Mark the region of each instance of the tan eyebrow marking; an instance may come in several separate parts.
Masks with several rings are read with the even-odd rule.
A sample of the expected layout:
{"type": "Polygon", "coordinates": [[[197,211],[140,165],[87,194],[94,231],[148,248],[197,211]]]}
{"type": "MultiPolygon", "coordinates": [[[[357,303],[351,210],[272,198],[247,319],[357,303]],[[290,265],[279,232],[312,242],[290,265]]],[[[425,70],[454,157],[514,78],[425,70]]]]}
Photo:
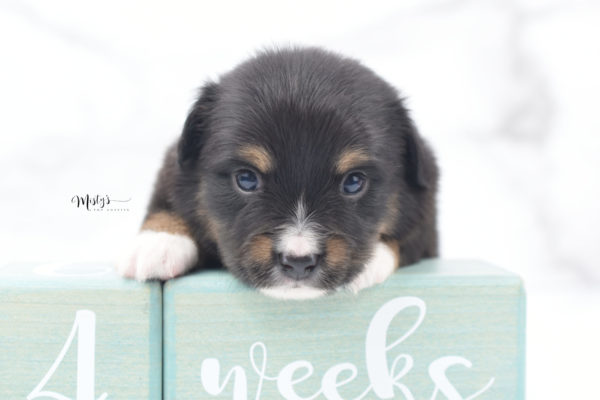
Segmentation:
{"type": "Polygon", "coordinates": [[[255,145],[250,145],[243,147],[239,150],[238,154],[247,161],[251,164],[255,166],[261,173],[266,173],[272,170],[273,166],[273,161],[270,155],[265,148],[255,145]]]}
{"type": "Polygon", "coordinates": [[[369,157],[365,150],[361,149],[349,149],[342,152],[339,157],[336,163],[336,171],[340,174],[342,174],[357,166],[362,163],[369,161],[369,157]]]}

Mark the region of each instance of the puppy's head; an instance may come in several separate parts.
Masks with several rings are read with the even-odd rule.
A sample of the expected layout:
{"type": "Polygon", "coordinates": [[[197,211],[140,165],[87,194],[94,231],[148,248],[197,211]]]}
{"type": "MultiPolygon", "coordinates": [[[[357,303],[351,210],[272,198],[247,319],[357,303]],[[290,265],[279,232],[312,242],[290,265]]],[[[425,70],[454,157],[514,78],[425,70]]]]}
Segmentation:
{"type": "Polygon", "coordinates": [[[179,145],[179,159],[183,176],[194,177],[196,195],[191,205],[203,219],[226,267],[241,280],[270,294],[284,288],[293,297],[314,297],[345,285],[361,272],[372,253],[373,248],[382,235],[398,236],[418,222],[419,197],[433,178],[424,159],[424,147],[394,90],[369,70],[353,61],[317,49],[266,52],[247,62],[205,87],[187,119],[179,145]]]}

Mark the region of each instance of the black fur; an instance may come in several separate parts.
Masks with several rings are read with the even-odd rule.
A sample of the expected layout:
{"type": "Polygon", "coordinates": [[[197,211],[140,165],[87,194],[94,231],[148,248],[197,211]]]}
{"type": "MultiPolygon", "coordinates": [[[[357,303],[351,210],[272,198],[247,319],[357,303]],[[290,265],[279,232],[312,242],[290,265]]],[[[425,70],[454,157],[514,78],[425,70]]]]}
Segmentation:
{"type": "Polygon", "coordinates": [[[378,239],[398,243],[402,266],[437,254],[436,207],[438,172],[432,151],[417,132],[395,89],[357,62],[319,49],[310,48],[265,51],[222,76],[218,82],[205,85],[190,112],[177,145],[170,148],[159,176],[148,214],[165,210],[181,216],[186,222],[202,254],[219,260],[241,280],[256,287],[266,287],[275,284],[272,271],[278,261],[274,253],[272,262],[264,265],[248,258],[250,240],[260,234],[275,238],[281,226],[289,222],[299,198],[303,197],[308,210],[324,238],[334,236],[342,238],[350,250],[348,261],[343,267],[325,265],[311,284],[329,290],[346,284],[361,271],[378,239]],[[236,190],[232,175],[240,168],[249,168],[236,154],[239,148],[250,143],[265,147],[275,160],[275,169],[262,177],[262,190],[248,195],[236,190]],[[333,163],[342,150],[348,148],[366,149],[371,160],[358,168],[368,177],[368,186],[364,194],[355,198],[344,196],[340,193],[341,176],[336,173],[333,163]]]}

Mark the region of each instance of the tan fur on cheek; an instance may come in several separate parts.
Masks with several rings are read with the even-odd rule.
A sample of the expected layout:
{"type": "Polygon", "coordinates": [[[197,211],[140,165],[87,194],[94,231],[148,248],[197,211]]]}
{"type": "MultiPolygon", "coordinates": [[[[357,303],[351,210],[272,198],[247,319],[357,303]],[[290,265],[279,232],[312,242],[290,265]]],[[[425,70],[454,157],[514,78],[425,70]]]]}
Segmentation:
{"type": "Polygon", "coordinates": [[[397,269],[400,265],[401,261],[400,246],[398,241],[394,239],[392,239],[383,235],[381,238],[381,242],[383,243],[390,248],[394,255],[395,261],[395,268],[397,269]]]}
{"type": "Polygon", "coordinates": [[[349,149],[342,152],[338,159],[336,163],[336,170],[339,174],[343,174],[356,167],[363,163],[367,162],[369,159],[369,157],[365,150],[359,149],[349,149]]]}
{"type": "Polygon", "coordinates": [[[334,237],[326,241],[326,256],[325,260],[328,265],[334,267],[341,267],[349,262],[349,254],[348,247],[346,243],[343,239],[334,237]]]}
{"type": "Polygon", "coordinates": [[[266,149],[262,147],[253,145],[243,147],[238,151],[239,155],[251,164],[255,166],[261,173],[266,173],[272,170],[274,166],[272,158],[266,149]]]}
{"type": "Polygon", "coordinates": [[[394,230],[394,225],[400,217],[399,202],[399,193],[394,193],[388,200],[386,204],[386,214],[383,222],[379,227],[379,240],[391,249],[395,258],[395,267],[396,269],[401,265],[402,261],[400,250],[400,242],[392,237],[394,230]]]}
{"type": "Polygon", "coordinates": [[[386,213],[384,218],[384,222],[380,225],[379,232],[380,235],[392,235],[394,228],[394,224],[396,224],[400,215],[399,208],[398,210],[399,202],[399,197],[398,193],[393,193],[395,194],[391,195],[386,204],[386,213]]]}
{"type": "Polygon", "coordinates": [[[219,225],[216,220],[210,217],[206,216],[204,220],[205,222],[206,232],[206,236],[212,240],[216,243],[217,243],[219,225]]]}
{"type": "Polygon", "coordinates": [[[147,217],[142,226],[142,230],[150,230],[158,232],[164,232],[183,235],[190,236],[190,232],[184,220],[180,217],[171,213],[163,211],[151,214],[147,217]]]}
{"type": "Polygon", "coordinates": [[[270,263],[272,259],[273,243],[272,239],[267,236],[263,235],[259,235],[252,239],[250,244],[249,251],[250,258],[255,262],[261,264],[266,264],[270,263]]]}
{"type": "Polygon", "coordinates": [[[203,194],[201,190],[196,193],[196,200],[199,205],[196,211],[196,214],[200,220],[202,224],[204,231],[204,237],[209,239],[216,243],[217,243],[218,234],[220,229],[220,225],[217,220],[210,215],[206,210],[206,208],[202,206],[203,202],[203,194]]]}

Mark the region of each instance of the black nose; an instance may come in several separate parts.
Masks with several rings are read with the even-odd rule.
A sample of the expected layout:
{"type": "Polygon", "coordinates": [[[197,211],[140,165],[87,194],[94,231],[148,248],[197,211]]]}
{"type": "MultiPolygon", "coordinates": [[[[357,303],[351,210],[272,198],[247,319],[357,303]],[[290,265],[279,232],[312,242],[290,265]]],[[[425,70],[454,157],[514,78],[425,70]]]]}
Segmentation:
{"type": "Polygon", "coordinates": [[[317,267],[319,257],[315,254],[300,257],[283,254],[280,254],[279,257],[283,272],[287,276],[293,279],[299,280],[308,278],[309,276],[313,274],[317,267]]]}

